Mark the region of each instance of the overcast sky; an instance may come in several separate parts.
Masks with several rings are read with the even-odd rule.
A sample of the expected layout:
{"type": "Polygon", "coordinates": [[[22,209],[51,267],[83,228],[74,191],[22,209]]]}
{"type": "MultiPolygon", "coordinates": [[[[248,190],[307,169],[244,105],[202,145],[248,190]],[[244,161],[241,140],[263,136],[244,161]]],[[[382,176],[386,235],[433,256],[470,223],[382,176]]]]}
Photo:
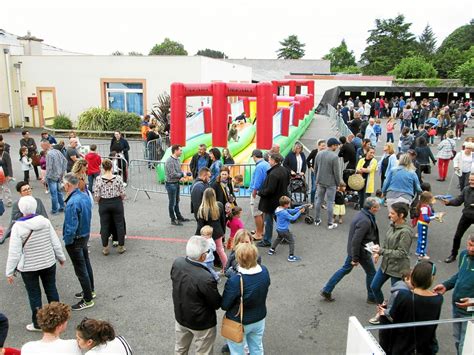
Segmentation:
{"type": "Polygon", "coordinates": [[[0,0],[0,28],[15,34],[24,35],[28,29],[36,36],[44,39],[45,43],[73,51],[92,54],[109,54],[117,50],[123,52],[136,51],[147,54],[152,47],[167,37],[182,43],[191,56],[199,49],[209,48],[223,51],[231,58],[276,58],[275,52],[279,47],[279,41],[294,33],[306,46],[306,59],[320,58],[344,38],[358,60],[366,45],[368,30],[373,29],[375,18],[394,18],[399,12],[405,15],[407,22],[412,23],[411,31],[418,36],[427,23],[431,25],[439,43],[457,27],[468,23],[474,16],[474,0],[443,1],[439,0],[398,0],[386,1],[364,0],[354,1],[300,0],[296,1],[266,0],[242,0],[238,1],[220,0],[168,0],[166,6],[163,0],[114,0],[80,0],[68,5],[69,1],[35,0],[0,0]]]}

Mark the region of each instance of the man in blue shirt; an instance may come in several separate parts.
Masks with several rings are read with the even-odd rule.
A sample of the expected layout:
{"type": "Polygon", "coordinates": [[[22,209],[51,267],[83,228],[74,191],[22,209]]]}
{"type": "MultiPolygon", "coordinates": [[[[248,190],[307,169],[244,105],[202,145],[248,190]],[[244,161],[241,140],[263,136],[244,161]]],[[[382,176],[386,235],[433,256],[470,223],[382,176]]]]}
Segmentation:
{"type": "Polygon", "coordinates": [[[263,154],[261,150],[255,149],[252,153],[252,157],[256,165],[250,183],[249,190],[251,193],[251,208],[252,214],[254,218],[256,229],[254,239],[259,240],[263,238],[264,227],[264,223],[263,212],[258,209],[260,198],[257,193],[262,186],[267,174],[267,172],[270,168],[270,164],[263,159],[263,154]]]}
{"type": "Polygon", "coordinates": [[[74,295],[81,301],[71,307],[73,311],[78,311],[95,306],[93,299],[95,297],[93,273],[89,258],[88,241],[90,236],[92,209],[92,202],[88,194],[81,192],[78,188],[79,179],[72,173],[67,173],[63,179],[64,188],[67,194],[65,213],[65,218],[63,228],[63,239],[69,256],[74,267],[75,272],[83,291],[74,295]]]}
{"type": "Polygon", "coordinates": [[[193,177],[195,180],[198,176],[199,171],[203,168],[209,168],[211,164],[210,158],[208,153],[207,152],[207,148],[205,144],[200,144],[199,147],[198,152],[194,155],[193,156],[190,163],[190,169],[193,175],[193,177]]]}
{"type": "Polygon", "coordinates": [[[399,112],[403,111],[403,109],[406,103],[404,99],[403,100],[403,96],[401,96],[399,102],[399,112]]]}

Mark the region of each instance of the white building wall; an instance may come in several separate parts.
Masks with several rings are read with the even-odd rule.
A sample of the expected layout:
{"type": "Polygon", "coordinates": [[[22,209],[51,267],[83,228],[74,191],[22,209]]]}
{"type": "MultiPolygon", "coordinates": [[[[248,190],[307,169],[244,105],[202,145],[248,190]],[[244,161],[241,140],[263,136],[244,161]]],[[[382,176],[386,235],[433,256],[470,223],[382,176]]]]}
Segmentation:
{"type": "MultiPolygon", "coordinates": [[[[12,56],[11,64],[21,62],[21,69],[25,116],[32,117],[31,109],[27,104],[27,96],[36,96],[36,87],[52,87],[56,88],[57,110],[70,115],[74,121],[81,112],[91,107],[101,106],[101,79],[146,79],[146,91],[147,111],[151,108],[158,95],[164,92],[170,93],[170,83],[175,82],[191,83],[208,82],[215,80],[228,80],[247,81],[251,80],[251,69],[216,60],[199,57],[169,56],[43,56],[12,56]]],[[[39,126],[39,113],[36,107],[34,126],[39,126]]],[[[14,92],[14,100],[16,104],[16,111],[19,111],[18,95],[14,92]]],[[[188,110],[192,110],[194,107],[188,101],[188,110]]],[[[18,88],[16,77],[14,83],[14,89],[18,88]]],[[[32,126],[31,122],[26,126],[32,126]]]]}

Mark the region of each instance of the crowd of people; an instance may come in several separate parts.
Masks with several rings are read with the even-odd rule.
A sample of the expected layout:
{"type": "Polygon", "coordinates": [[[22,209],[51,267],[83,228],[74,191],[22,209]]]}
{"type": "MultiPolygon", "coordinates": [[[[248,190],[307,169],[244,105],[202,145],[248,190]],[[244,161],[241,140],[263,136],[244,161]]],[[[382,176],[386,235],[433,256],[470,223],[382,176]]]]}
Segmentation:
{"type": "MultiPolygon", "coordinates": [[[[233,354],[263,354],[267,296],[270,285],[270,271],[262,264],[261,252],[275,259],[288,247],[287,262],[293,263],[301,260],[291,224],[303,215],[314,215],[314,228],[334,230],[343,222],[347,207],[352,203],[358,211],[350,223],[346,255],[343,265],[320,290],[323,301],[334,302],[333,292],[337,284],[360,264],[366,274],[367,302],[374,305],[374,316],[368,321],[373,324],[388,324],[439,319],[445,291],[453,289],[452,313],[454,317],[468,318],[473,316],[474,280],[471,264],[474,258],[474,235],[469,236],[464,250],[459,254],[463,236],[474,220],[474,140],[466,138],[461,150],[456,152],[456,138],[462,136],[463,129],[453,131],[443,123],[451,113],[466,126],[472,109],[462,102],[444,107],[436,100],[418,102],[401,99],[375,99],[373,103],[349,100],[339,111],[352,132],[346,136],[317,141],[313,150],[306,156],[303,145],[297,141],[285,158],[276,144],[267,153],[255,148],[251,155],[255,164],[248,185],[253,226],[246,226],[242,220],[242,200],[238,201],[230,153],[201,145],[191,161],[189,173],[181,165],[182,147],[174,145],[164,166],[170,223],[176,227],[192,223],[180,207],[181,182],[194,179],[190,190],[191,210],[197,226],[187,243],[185,256],[176,258],[171,268],[172,291],[175,319],[175,354],[188,354],[193,339],[198,354],[212,354],[217,334],[217,309],[225,310],[221,334],[227,341],[221,351],[233,354]],[[435,212],[437,202],[447,206],[464,206],[453,240],[453,247],[445,262],[450,263],[459,259],[458,272],[450,279],[433,287],[437,267],[429,258],[429,223],[442,221],[445,212],[435,212]],[[460,191],[459,196],[435,195],[426,179],[435,163],[439,166],[439,182],[446,181],[450,160],[454,160],[454,171],[460,191]],[[307,181],[308,203],[295,204],[288,188],[295,179],[307,181]],[[379,235],[378,216],[385,205],[391,222],[385,237],[379,235]],[[414,237],[417,241],[417,264],[411,266],[410,251],[414,237]],[[388,302],[381,289],[389,279],[392,287],[388,302]],[[432,129],[439,138],[436,155],[431,150],[434,144],[432,129]],[[402,131],[396,147],[394,131],[398,124],[402,131]],[[383,145],[383,157],[376,158],[376,148],[383,145]],[[218,288],[224,276],[226,280],[222,294],[218,288]]],[[[80,142],[76,136],[70,137],[67,148],[48,134],[42,136],[43,165],[35,161],[40,155],[33,139],[26,130],[22,137],[19,161],[28,171],[39,165],[44,174],[35,173],[51,197],[51,214],[64,213],[63,242],[81,288],[74,296],[80,300],[72,307],[61,303],[56,287],[56,264],[65,265],[66,255],[41,200],[32,196],[27,173],[17,187],[20,199],[14,203],[7,185],[2,183],[3,198],[13,211],[10,225],[1,242],[10,237],[6,274],[9,283],[13,283],[16,273],[20,273],[28,295],[32,316],[26,330],[43,332],[43,340],[25,344],[22,353],[80,353],[80,348],[90,354],[103,353],[128,354],[132,352],[126,340],[116,335],[110,323],[85,318],[76,328],[77,341],[60,340],[72,311],[80,311],[95,306],[94,275],[88,248],[93,203],[98,202],[103,256],[110,255],[109,238],[120,254],[125,252],[126,225],[123,202],[125,194],[129,145],[119,132],[115,133],[110,145],[111,159],[100,157],[93,145],[85,156],[79,148],[80,142]],[[43,288],[48,304],[43,306],[40,300],[43,288]]],[[[380,331],[381,346],[389,353],[437,353],[436,326],[418,327],[413,338],[413,328],[380,331]]],[[[13,177],[8,145],[0,140],[0,161],[6,180],[13,177]]],[[[467,322],[453,324],[457,351],[461,352],[467,322]]],[[[5,318],[0,314],[0,348],[6,335],[5,318]]],[[[147,139],[154,129],[148,124],[147,139]]]]}
{"type": "MultiPolygon", "coordinates": [[[[20,351],[24,354],[82,354],[81,349],[88,354],[110,353],[117,354],[132,354],[129,345],[122,337],[116,337],[111,324],[86,318],[77,328],[77,340],[63,341],[58,337],[65,331],[71,311],[80,311],[94,306],[95,293],[93,269],[90,261],[88,248],[91,229],[92,210],[94,201],[98,202],[104,256],[109,254],[108,243],[111,236],[119,254],[124,253],[125,223],[123,204],[126,171],[120,175],[112,173],[116,154],[127,154],[128,144],[119,132],[115,132],[110,147],[111,156],[102,158],[96,151],[97,145],[91,145],[89,153],[79,149],[80,141],[72,131],[67,146],[44,131],[41,136],[40,153],[34,140],[27,131],[23,131],[19,158],[25,179],[15,185],[20,198],[13,203],[7,184],[14,179],[10,155],[5,149],[9,145],[0,141],[3,152],[0,162],[4,176],[2,187],[7,206],[12,208],[10,223],[0,239],[0,245],[9,239],[6,275],[8,283],[13,284],[17,275],[22,277],[32,314],[30,323],[26,325],[27,331],[44,333],[42,340],[25,344],[20,351]],[[56,264],[63,266],[66,262],[66,251],[73,266],[81,291],[73,294],[79,301],[71,306],[61,303],[56,285],[56,264]],[[41,199],[33,197],[28,173],[32,168],[51,200],[51,207],[48,213],[41,199]],[[64,213],[62,237],[64,248],[47,214],[56,215],[64,213]],[[49,304],[42,306],[42,289],[49,304]],[[37,171],[40,166],[43,174],[37,171]]],[[[0,348],[3,348],[9,323],[3,313],[0,317],[3,321],[0,340],[0,348]]],[[[6,349],[5,353],[15,353],[15,349],[6,349]]]]}

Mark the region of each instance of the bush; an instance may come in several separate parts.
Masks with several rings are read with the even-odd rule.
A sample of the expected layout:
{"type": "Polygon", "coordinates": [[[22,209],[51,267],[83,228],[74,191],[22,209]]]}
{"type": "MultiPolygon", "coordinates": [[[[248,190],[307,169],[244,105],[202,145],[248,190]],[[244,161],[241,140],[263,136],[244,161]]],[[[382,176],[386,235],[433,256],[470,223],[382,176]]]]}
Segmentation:
{"type": "Polygon", "coordinates": [[[473,86],[474,84],[474,56],[467,61],[458,67],[455,73],[458,78],[462,81],[463,85],[468,86],[473,86]]]}
{"type": "Polygon", "coordinates": [[[124,131],[140,131],[140,116],[136,115],[137,114],[113,110],[109,110],[101,108],[92,108],[83,112],[79,117],[78,128],[79,130],[98,131],[98,132],[105,131],[113,131],[117,130],[124,131]]]}
{"type": "Polygon", "coordinates": [[[80,114],[77,128],[80,130],[101,131],[107,130],[109,114],[109,110],[101,108],[92,108],[87,110],[80,114]]]}
{"type": "Polygon", "coordinates": [[[437,76],[437,72],[431,63],[428,62],[423,58],[419,56],[414,56],[412,57],[403,58],[400,62],[390,73],[398,78],[402,78],[404,79],[411,78],[415,79],[422,78],[434,78],[437,76]]]}
{"type": "Polygon", "coordinates": [[[73,127],[72,122],[69,116],[63,113],[59,113],[55,118],[54,116],[54,121],[52,127],[52,128],[57,129],[72,129],[73,127]]]}
{"type": "Polygon", "coordinates": [[[141,118],[137,114],[118,111],[113,110],[109,112],[107,130],[112,131],[117,131],[115,130],[124,131],[140,131],[140,124],[141,118]]]}

